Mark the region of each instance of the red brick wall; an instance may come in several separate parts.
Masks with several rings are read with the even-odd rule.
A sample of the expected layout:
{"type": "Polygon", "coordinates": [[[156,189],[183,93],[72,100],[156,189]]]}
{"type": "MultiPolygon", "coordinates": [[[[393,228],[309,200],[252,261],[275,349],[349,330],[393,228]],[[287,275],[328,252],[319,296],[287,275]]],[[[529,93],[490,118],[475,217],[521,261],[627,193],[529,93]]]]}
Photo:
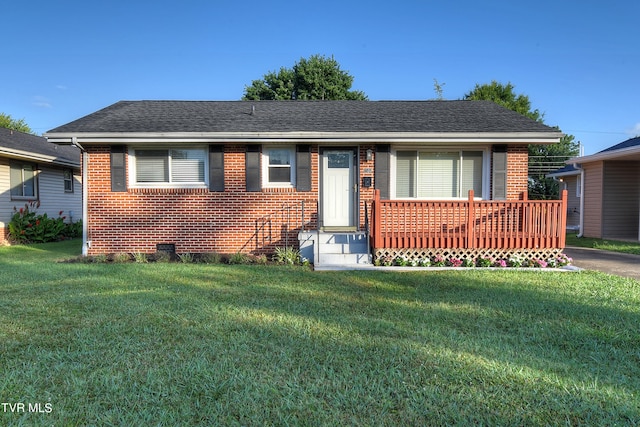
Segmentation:
{"type": "Polygon", "coordinates": [[[528,145],[516,145],[507,147],[507,200],[522,200],[527,198],[528,190],[528,145]]]}
{"type": "MultiPolygon", "coordinates": [[[[319,191],[318,146],[312,146],[311,154],[312,176],[312,189],[308,192],[299,192],[294,189],[264,189],[260,192],[245,192],[245,144],[229,144],[224,147],[225,192],[211,192],[207,189],[129,189],[125,192],[112,192],[110,176],[110,150],[108,146],[87,147],[89,153],[88,202],[88,232],[91,243],[88,254],[130,252],[153,253],[159,243],[175,243],[177,253],[200,253],[205,252],[234,253],[238,251],[257,254],[270,253],[277,247],[288,245],[298,246],[297,236],[302,220],[301,206],[304,200],[304,221],[306,229],[315,229],[317,222],[317,203],[319,191]]],[[[508,151],[508,199],[517,200],[527,196],[527,146],[509,146],[508,151]]],[[[365,227],[364,206],[374,198],[374,187],[364,188],[361,183],[364,177],[374,178],[374,159],[367,160],[367,150],[371,149],[375,157],[375,145],[365,143],[359,147],[360,226],[365,227]]]]}
{"type": "Polygon", "coordinates": [[[305,201],[305,227],[315,227],[316,221],[317,180],[318,151],[316,146],[311,150],[313,185],[311,192],[299,192],[294,189],[265,189],[261,192],[245,192],[245,145],[226,145],[225,150],[225,192],[211,192],[207,189],[130,189],[126,192],[112,192],[110,178],[110,147],[89,147],[88,212],[89,254],[129,252],[151,253],[156,251],[156,245],[160,243],[175,243],[177,253],[197,253],[206,252],[233,253],[240,251],[247,253],[271,253],[276,246],[297,245],[297,235],[301,222],[301,202],[305,201]],[[265,217],[263,221],[255,221],[261,217],[265,217]]]}

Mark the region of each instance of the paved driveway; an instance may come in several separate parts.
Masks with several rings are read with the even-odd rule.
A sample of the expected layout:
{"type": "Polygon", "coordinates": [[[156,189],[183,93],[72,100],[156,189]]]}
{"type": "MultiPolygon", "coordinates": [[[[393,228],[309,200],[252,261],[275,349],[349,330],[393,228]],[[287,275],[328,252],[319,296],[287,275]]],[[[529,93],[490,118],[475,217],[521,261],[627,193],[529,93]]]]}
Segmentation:
{"type": "Polygon", "coordinates": [[[587,248],[567,247],[562,252],[573,259],[572,265],[589,270],[595,270],[615,275],[632,278],[640,281],[640,255],[633,255],[587,248]]]}

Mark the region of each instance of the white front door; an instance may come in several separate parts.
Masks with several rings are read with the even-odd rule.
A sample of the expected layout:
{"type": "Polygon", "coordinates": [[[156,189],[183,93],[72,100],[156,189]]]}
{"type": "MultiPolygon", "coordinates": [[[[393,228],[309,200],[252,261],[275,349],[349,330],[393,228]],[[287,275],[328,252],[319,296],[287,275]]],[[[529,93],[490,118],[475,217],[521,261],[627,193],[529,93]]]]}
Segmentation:
{"type": "Polygon", "coordinates": [[[351,227],[356,225],[354,221],[354,202],[355,198],[354,173],[354,164],[353,159],[355,153],[351,150],[325,150],[322,156],[322,172],[323,176],[322,183],[322,199],[323,225],[326,227],[351,227]]]}

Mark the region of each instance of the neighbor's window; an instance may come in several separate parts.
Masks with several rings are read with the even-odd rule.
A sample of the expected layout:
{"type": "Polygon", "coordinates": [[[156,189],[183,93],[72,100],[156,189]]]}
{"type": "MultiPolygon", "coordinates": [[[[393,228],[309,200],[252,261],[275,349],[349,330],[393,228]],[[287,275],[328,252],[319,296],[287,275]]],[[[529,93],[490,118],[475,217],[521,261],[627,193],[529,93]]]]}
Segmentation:
{"type": "Polygon", "coordinates": [[[133,149],[133,163],[135,180],[134,185],[150,187],[159,186],[173,186],[177,187],[206,185],[206,173],[207,151],[203,148],[181,148],[179,149],[133,149]]]}
{"type": "Polygon", "coordinates": [[[34,199],[37,198],[38,190],[36,167],[34,164],[26,163],[11,162],[10,167],[10,175],[11,197],[16,198],[34,199]]]}
{"type": "Polygon", "coordinates": [[[295,155],[293,147],[274,147],[263,149],[263,179],[265,187],[270,187],[291,186],[295,185],[295,180],[294,173],[295,167],[294,163],[295,155]]]}
{"type": "Polygon", "coordinates": [[[472,189],[477,197],[481,197],[483,188],[483,151],[454,151],[442,152],[396,151],[395,198],[464,198],[468,196],[468,191],[472,189]]]}
{"type": "Polygon", "coordinates": [[[66,169],[63,171],[64,185],[64,191],[67,193],[73,193],[74,189],[73,184],[73,171],[70,169],[66,169]]]}

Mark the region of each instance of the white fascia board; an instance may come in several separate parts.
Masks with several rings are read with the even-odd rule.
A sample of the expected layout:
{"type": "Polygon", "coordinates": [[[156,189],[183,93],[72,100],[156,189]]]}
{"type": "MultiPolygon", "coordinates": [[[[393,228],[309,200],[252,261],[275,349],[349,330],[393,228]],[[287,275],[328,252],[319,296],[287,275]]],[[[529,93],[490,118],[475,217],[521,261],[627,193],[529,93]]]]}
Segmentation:
{"type": "Polygon", "coordinates": [[[597,161],[607,160],[625,157],[635,155],[640,155],[640,146],[633,146],[635,147],[630,147],[616,150],[597,153],[596,154],[571,158],[564,163],[571,164],[585,163],[597,161]]]}
{"type": "Polygon", "coordinates": [[[45,134],[49,142],[60,144],[71,144],[72,138],[76,137],[78,143],[83,144],[145,143],[171,142],[175,143],[220,142],[271,143],[314,142],[328,143],[339,142],[401,143],[408,142],[460,142],[504,144],[510,143],[533,144],[549,144],[558,143],[563,134],[554,132],[524,133],[401,133],[337,132],[274,132],[236,133],[94,133],[72,134],[45,134]]]}
{"type": "Polygon", "coordinates": [[[0,147],[0,155],[8,157],[22,160],[26,160],[36,162],[40,162],[63,166],[78,168],[80,167],[80,162],[74,162],[74,161],[46,155],[30,152],[20,150],[16,150],[0,147]]]}

